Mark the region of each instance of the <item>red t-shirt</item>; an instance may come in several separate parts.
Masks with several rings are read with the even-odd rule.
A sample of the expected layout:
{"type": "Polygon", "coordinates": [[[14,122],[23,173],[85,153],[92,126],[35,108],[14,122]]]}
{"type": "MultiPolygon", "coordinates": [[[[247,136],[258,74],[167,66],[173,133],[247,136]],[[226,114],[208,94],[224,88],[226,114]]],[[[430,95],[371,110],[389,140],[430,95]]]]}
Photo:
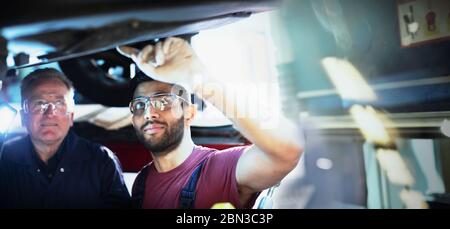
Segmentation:
{"type": "Polygon", "coordinates": [[[181,190],[187,183],[195,168],[204,160],[206,160],[197,183],[196,198],[194,204],[195,208],[211,208],[215,203],[224,202],[228,202],[237,208],[251,207],[256,199],[257,193],[246,206],[241,206],[237,189],[236,172],[237,161],[246,148],[245,146],[241,147],[235,147],[223,150],[216,150],[200,146],[195,146],[194,150],[188,158],[179,166],[165,173],[159,173],[156,169],[153,163],[149,163],[148,174],[145,184],[145,191],[142,202],[142,208],[179,208],[181,190]]]}

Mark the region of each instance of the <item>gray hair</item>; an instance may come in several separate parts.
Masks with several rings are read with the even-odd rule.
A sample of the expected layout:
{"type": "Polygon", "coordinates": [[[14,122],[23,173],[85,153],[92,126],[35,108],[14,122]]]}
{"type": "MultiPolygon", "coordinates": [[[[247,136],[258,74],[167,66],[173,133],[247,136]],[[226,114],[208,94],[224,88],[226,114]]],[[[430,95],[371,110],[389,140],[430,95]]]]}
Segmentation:
{"type": "Polygon", "coordinates": [[[38,69],[30,73],[22,80],[20,89],[21,93],[21,100],[22,104],[27,99],[30,93],[34,88],[37,84],[43,80],[58,80],[64,84],[67,88],[69,90],[69,94],[71,99],[69,105],[74,105],[74,90],[73,83],[68,79],[66,75],[59,71],[53,68],[44,68],[42,69],[38,69]]]}

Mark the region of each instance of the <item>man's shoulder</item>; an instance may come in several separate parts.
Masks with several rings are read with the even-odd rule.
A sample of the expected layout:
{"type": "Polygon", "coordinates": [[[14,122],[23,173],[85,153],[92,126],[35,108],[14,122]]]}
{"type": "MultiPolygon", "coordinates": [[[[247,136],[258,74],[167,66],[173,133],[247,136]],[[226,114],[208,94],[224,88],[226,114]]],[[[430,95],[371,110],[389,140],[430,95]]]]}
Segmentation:
{"type": "Polygon", "coordinates": [[[147,177],[147,175],[151,169],[153,165],[153,161],[147,164],[140,170],[136,176],[135,180],[139,179],[143,179],[147,177]]]}
{"type": "Polygon", "coordinates": [[[75,147],[75,152],[85,154],[86,157],[92,157],[104,160],[107,159],[111,159],[115,160],[115,154],[107,147],[103,145],[98,143],[79,136],[72,132],[70,137],[71,139],[70,144],[75,144],[71,147],[75,147]]]}
{"type": "Polygon", "coordinates": [[[6,141],[4,145],[5,149],[8,147],[20,147],[24,145],[28,140],[28,135],[25,135],[21,136],[17,136],[6,141]]]}
{"type": "Polygon", "coordinates": [[[212,149],[210,157],[233,157],[238,156],[238,157],[250,146],[246,145],[242,145],[244,146],[235,146],[222,149],[212,149]]]}
{"type": "Polygon", "coordinates": [[[243,151],[251,145],[234,146],[230,146],[222,145],[217,148],[218,147],[214,147],[197,145],[194,150],[195,151],[200,153],[213,154],[217,154],[233,152],[243,151]]]}
{"type": "MultiPolygon", "coordinates": [[[[143,195],[142,193],[145,186],[145,182],[148,174],[151,169],[151,168],[153,165],[154,167],[153,162],[150,162],[141,169],[138,173],[133,183],[132,188],[132,196],[137,197],[135,196],[143,195]]],[[[142,198],[142,196],[141,197],[138,198],[142,198]]]]}
{"type": "Polygon", "coordinates": [[[70,140],[71,144],[75,143],[80,146],[87,147],[98,147],[101,145],[93,141],[87,139],[79,135],[72,131],[71,130],[68,134],[69,142],[70,140]]]}
{"type": "Polygon", "coordinates": [[[218,149],[208,148],[210,149],[208,152],[206,147],[202,147],[203,149],[204,156],[207,160],[207,164],[222,166],[235,164],[242,154],[249,146],[232,146],[234,147],[230,147],[222,149],[218,149]]]}
{"type": "Polygon", "coordinates": [[[6,141],[4,144],[2,159],[4,161],[21,161],[22,159],[28,151],[27,149],[29,148],[30,143],[27,135],[24,136],[21,136],[15,137],[6,141]]]}

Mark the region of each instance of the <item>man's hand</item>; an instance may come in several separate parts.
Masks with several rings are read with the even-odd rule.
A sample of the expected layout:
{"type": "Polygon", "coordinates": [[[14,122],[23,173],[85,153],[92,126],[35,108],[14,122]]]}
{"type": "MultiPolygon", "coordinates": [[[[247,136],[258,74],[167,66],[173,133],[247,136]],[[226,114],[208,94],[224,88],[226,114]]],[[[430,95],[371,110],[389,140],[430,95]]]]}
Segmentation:
{"type": "Polygon", "coordinates": [[[287,121],[284,117],[278,116],[279,112],[274,112],[270,114],[275,122],[271,128],[262,128],[258,119],[246,114],[242,106],[237,105],[244,96],[235,96],[232,90],[225,86],[221,87],[223,82],[212,74],[208,74],[189,44],[180,38],[170,38],[156,44],[147,46],[141,51],[130,47],[119,47],[118,51],[134,60],[140,69],[149,76],[157,80],[170,83],[176,83],[183,86],[188,90],[193,91],[201,98],[211,103],[230,119],[245,137],[254,144],[245,151],[239,159],[236,168],[236,177],[241,203],[245,204],[255,192],[261,191],[276,184],[296,166],[303,151],[303,147],[298,136],[300,132],[295,124],[287,121]],[[197,75],[202,78],[197,79],[197,75]]]}
{"type": "Polygon", "coordinates": [[[159,42],[155,45],[148,45],[141,50],[126,46],[117,47],[118,52],[132,59],[145,74],[156,80],[168,83],[176,83],[184,87],[191,92],[198,80],[197,78],[202,74],[204,68],[191,46],[183,39],[174,37],[170,37],[161,42],[159,42]]]}

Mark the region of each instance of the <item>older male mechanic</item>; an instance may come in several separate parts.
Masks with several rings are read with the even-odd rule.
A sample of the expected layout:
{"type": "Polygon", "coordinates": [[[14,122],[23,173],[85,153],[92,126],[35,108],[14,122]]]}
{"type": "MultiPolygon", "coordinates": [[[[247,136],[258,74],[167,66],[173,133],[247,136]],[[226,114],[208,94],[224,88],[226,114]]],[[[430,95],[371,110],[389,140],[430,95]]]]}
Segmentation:
{"type": "Polygon", "coordinates": [[[120,165],[113,152],[101,145],[93,143],[76,135],[70,129],[73,123],[74,107],[74,90],[70,81],[60,72],[54,69],[47,68],[37,70],[24,77],[21,86],[22,108],[21,112],[23,125],[27,128],[29,134],[24,137],[5,143],[3,155],[0,162],[0,208],[125,208],[130,206],[130,197],[124,182],[120,165]]]}
{"type": "Polygon", "coordinates": [[[134,78],[136,85],[133,99],[130,103],[133,125],[139,138],[155,159],[140,172],[133,186],[133,202],[135,207],[148,208],[211,208],[217,203],[230,203],[237,208],[251,208],[258,194],[263,190],[276,184],[296,166],[303,150],[297,126],[280,116],[273,128],[263,128],[257,120],[244,115],[238,107],[233,95],[217,86],[221,83],[208,74],[189,44],[180,38],[169,38],[154,45],[148,45],[142,51],[126,46],[118,47],[119,52],[133,59],[139,67],[147,76],[134,78]],[[193,90],[199,97],[210,102],[230,118],[245,137],[255,145],[217,150],[195,145],[191,137],[190,126],[196,114],[196,107],[191,104],[189,90],[193,90]]]}

